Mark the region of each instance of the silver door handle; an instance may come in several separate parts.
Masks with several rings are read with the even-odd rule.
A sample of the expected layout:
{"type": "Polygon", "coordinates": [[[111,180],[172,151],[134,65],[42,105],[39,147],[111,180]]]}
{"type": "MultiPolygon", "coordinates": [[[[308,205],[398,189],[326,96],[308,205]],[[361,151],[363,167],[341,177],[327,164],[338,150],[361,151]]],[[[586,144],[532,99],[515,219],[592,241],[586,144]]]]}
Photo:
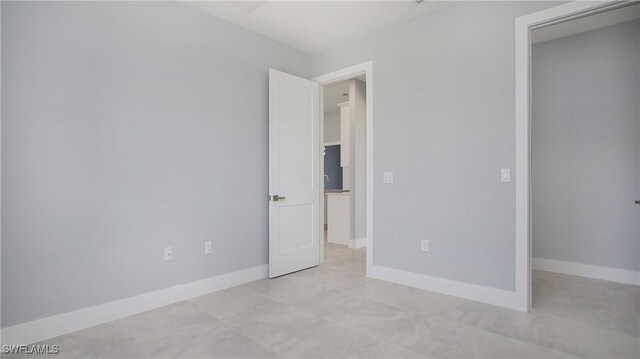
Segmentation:
{"type": "Polygon", "coordinates": [[[635,200],[635,202],[634,200],[635,204],[640,205],[640,200],[635,200]]]}
{"type": "Polygon", "coordinates": [[[285,199],[287,197],[276,195],[272,195],[270,199],[273,201],[277,201],[285,199]]]}

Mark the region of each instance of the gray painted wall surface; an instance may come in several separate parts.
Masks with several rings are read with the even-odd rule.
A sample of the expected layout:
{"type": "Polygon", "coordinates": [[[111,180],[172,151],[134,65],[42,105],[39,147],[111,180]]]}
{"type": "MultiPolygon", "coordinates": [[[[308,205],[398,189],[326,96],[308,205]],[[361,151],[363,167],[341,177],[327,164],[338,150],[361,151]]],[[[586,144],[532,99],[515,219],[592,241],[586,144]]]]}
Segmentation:
{"type": "Polygon", "coordinates": [[[350,173],[349,177],[350,183],[350,237],[355,240],[366,238],[366,83],[358,79],[353,79],[349,81],[349,95],[350,149],[350,173]]]}
{"type": "Polygon", "coordinates": [[[339,110],[332,112],[324,112],[324,143],[341,142],[340,133],[340,114],[339,110]]]}
{"type": "Polygon", "coordinates": [[[640,197],[640,21],[634,21],[534,45],[533,49],[532,164],[533,228],[533,256],[537,257],[640,271],[640,207],[632,202],[640,197]]]}
{"type": "Polygon", "coordinates": [[[312,60],[305,54],[177,3],[112,3],[98,2],[14,3],[2,1],[2,328],[15,324],[267,263],[268,253],[268,67],[309,78],[312,60]],[[174,261],[164,263],[162,250],[173,245],[174,261]],[[203,255],[204,240],[213,240],[213,256],[203,255]]]}
{"type": "Polygon", "coordinates": [[[373,59],[374,159],[374,264],[424,274],[503,289],[514,290],[515,281],[515,183],[500,183],[500,168],[511,168],[515,179],[514,34],[514,18],[559,4],[546,2],[483,2],[479,3],[457,3],[431,14],[313,56],[314,76],[373,59]],[[382,174],[393,170],[395,184],[382,184],[382,174]],[[420,252],[420,238],[430,239],[430,252],[420,252]]]}

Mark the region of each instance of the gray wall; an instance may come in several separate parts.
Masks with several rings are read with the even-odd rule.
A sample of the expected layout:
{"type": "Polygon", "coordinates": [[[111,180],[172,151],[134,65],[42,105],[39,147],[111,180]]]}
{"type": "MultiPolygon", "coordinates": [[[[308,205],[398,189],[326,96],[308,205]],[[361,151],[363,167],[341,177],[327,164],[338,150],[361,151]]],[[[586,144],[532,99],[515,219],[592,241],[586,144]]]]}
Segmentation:
{"type": "Polygon", "coordinates": [[[116,3],[98,2],[14,3],[2,1],[2,327],[267,263],[268,217],[268,67],[307,77],[311,71],[310,56],[177,3],[116,3]],[[163,250],[167,246],[174,246],[174,261],[163,262],[163,250]],[[203,255],[203,241],[213,240],[214,255],[203,255]]]}
{"type": "Polygon", "coordinates": [[[457,3],[431,14],[313,56],[314,76],[373,59],[374,119],[373,129],[374,145],[374,264],[419,273],[498,288],[514,290],[515,280],[515,183],[500,183],[500,168],[515,168],[514,48],[514,18],[559,4],[544,2],[484,2],[479,3],[457,3]],[[382,184],[383,171],[394,171],[394,184],[382,184]],[[430,239],[430,252],[420,252],[420,238],[430,239]]]}
{"type": "Polygon", "coordinates": [[[324,112],[324,143],[333,142],[337,142],[341,141],[340,134],[340,114],[339,109],[337,111],[329,112],[324,112]]]}
{"type": "Polygon", "coordinates": [[[634,21],[534,45],[532,63],[533,96],[532,117],[533,256],[537,257],[640,271],[640,208],[632,202],[640,196],[640,21],[634,21]]]}
{"type": "Polygon", "coordinates": [[[350,165],[349,169],[350,191],[350,238],[356,240],[366,238],[366,83],[358,79],[353,79],[349,81],[349,97],[350,149],[350,165]]]}

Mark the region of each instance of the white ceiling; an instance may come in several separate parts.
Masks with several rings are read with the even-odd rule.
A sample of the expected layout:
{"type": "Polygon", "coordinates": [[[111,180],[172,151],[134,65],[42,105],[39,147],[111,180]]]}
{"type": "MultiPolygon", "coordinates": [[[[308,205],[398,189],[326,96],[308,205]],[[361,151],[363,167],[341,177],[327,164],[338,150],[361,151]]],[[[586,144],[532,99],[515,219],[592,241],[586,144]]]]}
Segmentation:
{"type": "Polygon", "coordinates": [[[435,11],[448,5],[445,1],[432,2],[428,0],[418,3],[414,0],[398,0],[394,1],[184,1],[185,4],[298,49],[308,54],[313,54],[394,25],[435,11]]]}
{"type": "Polygon", "coordinates": [[[556,24],[533,30],[531,35],[533,43],[539,43],[594,30],[633,20],[640,18],[640,4],[631,5],[609,11],[588,16],[556,24]]]}

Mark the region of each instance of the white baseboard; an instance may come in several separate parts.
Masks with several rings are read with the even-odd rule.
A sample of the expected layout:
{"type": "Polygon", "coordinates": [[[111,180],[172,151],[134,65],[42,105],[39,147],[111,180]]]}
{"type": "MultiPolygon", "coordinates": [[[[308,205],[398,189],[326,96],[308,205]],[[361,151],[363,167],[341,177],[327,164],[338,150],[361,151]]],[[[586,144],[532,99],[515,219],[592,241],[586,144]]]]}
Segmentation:
{"type": "Polygon", "coordinates": [[[640,286],[640,272],[608,267],[585,264],[547,259],[539,258],[532,258],[532,268],[536,270],[540,270],[560,273],[591,278],[636,285],[640,286]]]}
{"type": "Polygon", "coordinates": [[[356,239],[351,239],[349,243],[349,248],[354,249],[356,249],[361,248],[366,246],[366,238],[358,238],[356,239]]]}
{"type": "Polygon", "coordinates": [[[30,344],[129,316],[206,294],[268,277],[268,267],[264,265],[217,276],[131,297],[41,319],[1,329],[2,344],[30,344]]]}
{"type": "Polygon", "coordinates": [[[467,283],[421,274],[414,273],[376,265],[371,265],[366,274],[372,278],[391,282],[413,287],[458,297],[513,309],[520,310],[515,291],[511,291],[467,283]]]}

